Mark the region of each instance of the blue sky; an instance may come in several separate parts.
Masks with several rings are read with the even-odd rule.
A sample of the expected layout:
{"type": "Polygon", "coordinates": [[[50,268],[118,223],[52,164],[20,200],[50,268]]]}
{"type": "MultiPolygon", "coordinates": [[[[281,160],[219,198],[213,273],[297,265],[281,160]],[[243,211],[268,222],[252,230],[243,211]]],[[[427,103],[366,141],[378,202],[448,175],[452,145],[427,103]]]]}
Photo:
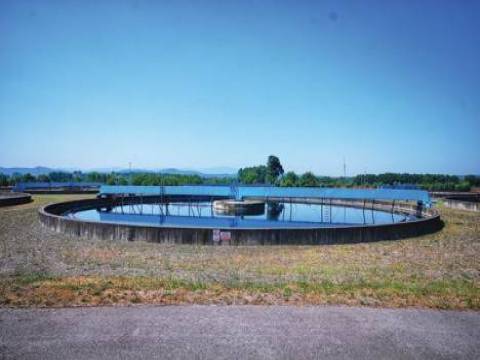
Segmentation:
{"type": "Polygon", "coordinates": [[[318,174],[341,175],[346,157],[348,174],[394,171],[409,172],[480,173],[480,1],[472,1],[146,1],[2,1],[0,8],[0,166],[103,167],[117,166],[152,167],[202,168],[220,166],[239,167],[263,163],[270,154],[278,155],[287,169],[301,172],[311,170],[318,174]]]}

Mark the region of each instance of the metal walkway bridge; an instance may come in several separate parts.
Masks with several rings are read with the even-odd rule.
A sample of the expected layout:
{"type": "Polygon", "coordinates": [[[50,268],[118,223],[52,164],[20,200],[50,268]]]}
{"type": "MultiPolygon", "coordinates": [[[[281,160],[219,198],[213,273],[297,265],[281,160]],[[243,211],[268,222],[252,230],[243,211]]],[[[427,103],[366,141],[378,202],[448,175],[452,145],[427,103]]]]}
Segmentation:
{"type": "Polygon", "coordinates": [[[86,189],[94,189],[99,188],[103,184],[96,182],[19,182],[13,187],[13,191],[18,192],[22,192],[30,190],[43,190],[66,189],[79,189],[77,188],[86,189]]]}
{"type": "Polygon", "coordinates": [[[423,190],[397,189],[349,189],[345,188],[295,187],[250,186],[233,186],[197,185],[175,186],[110,186],[104,185],[100,187],[100,195],[127,195],[146,196],[151,195],[170,196],[201,196],[224,197],[240,199],[247,198],[307,198],[330,199],[361,200],[414,201],[430,207],[431,202],[428,192],[423,190]]]}

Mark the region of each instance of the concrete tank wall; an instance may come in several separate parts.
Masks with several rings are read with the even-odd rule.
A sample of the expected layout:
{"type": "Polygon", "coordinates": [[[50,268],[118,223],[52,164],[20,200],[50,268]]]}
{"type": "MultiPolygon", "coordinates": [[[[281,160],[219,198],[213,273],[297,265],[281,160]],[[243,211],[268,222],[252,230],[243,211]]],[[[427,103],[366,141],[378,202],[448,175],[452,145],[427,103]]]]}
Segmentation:
{"type": "Polygon", "coordinates": [[[30,194],[22,193],[0,192],[0,207],[5,206],[17,205],[22,204],[28,203],[32,201],[31,196],[30,194]]]}
{"type": "Polygon", "coordinates": [[[461,210],[474,211],[480,212],[480,197],[479,197],[474,201],[469,201],[468,199],[448,198],[444,199],[444,205],[450,208],[461,210]]]}
{"type": "MultiPolygon", "coordinates": [[[[116,224],[80,220],[61,216],[66,212],[81,209],[112,206],[112,199],[88,199],[47,205],[39,210],[40,221],[46,227],[55,231],[77,236],[99,239],[126,241],[143,241],[165,243],[192,244],[214,244],[218,243],[236,245],[276,245],[293,244],[304,245],[354,243],[399,239],[432,233],[442,228],[443,224],[438,214],[433,210],[426,210],[425,217],[417,220],[392,224],[340,227],[324,227],[304,229],[255,229],[233,228],[218,229],[221,233],[228,234],[228,238],[220,242],[214,241],[214,229],[192,228],[162,227],[116,224]]],[[[146,197],[142,198],[144,203],[151,202],[155,200],[146,197]]],[[[132,203],[140,199],[131,197],[127,200],[132,203]]]]}

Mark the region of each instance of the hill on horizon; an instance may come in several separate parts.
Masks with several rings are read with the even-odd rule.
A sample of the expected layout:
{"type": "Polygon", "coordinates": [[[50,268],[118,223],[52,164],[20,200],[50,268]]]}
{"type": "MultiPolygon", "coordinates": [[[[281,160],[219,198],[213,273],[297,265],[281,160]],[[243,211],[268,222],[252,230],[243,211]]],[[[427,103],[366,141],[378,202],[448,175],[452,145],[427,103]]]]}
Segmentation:
{"type": "Polygon", "coordinates": [[[92,172],[109,173],[113,172],[120,173],[129,173],[130,171],[133,173],[156,173],[180,175],[197,175],[203,177],[229,177],[236,176],[238,170],[231,168],[223,167],[202,169],[198,170],[190,169],[165,168],[159,169],[139,169],[135,168],[131,169],[117,168],[101,168],[93,169],[63,168],[52,168],[41,166],[37,166],[35,167],[0,167],[0,173],[10,176],[16,173],[23,175],[29,173],[35,176],[42,175],[46,175],[52,172],[59,171],[66,172],[81,171],[84,173],[92,172]]]}

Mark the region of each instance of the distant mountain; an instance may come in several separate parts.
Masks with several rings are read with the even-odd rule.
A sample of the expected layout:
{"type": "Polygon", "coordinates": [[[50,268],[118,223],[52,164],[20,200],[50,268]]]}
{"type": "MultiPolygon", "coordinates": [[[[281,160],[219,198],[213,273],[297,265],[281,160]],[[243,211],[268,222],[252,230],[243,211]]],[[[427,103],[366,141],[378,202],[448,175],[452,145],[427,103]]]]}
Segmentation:
{"type": "Polygon", "coordinates": [[[133,173],[156,173],[182,175],[197,175],[203,177],[232,177],[236,176],[236,171],[237,170],[225,167],[210,168],[199,170],[170,168],[156,169],[144,169],[134,168],[130,170],[118,167],[106,168],[97,168],[84,170],[74,168],[62,169],[57,169],[39,166],[30,168],[26,167],[0,167],[0,173],[2,173],[10,176],[16,173],[25,174],[29,173],[35,176],[47,174],[54,171],[72,172],[77,170],[81,170],[83,172],[91,172],[93,171],[103,173],[109,173],[113,171],[118,173],[127,174],[131,171],[133,173]]]}
{"type": "Polygon", "coordinates": [[[160,173],[180,174],[187,175],[198,175],[204,177],[233,177],[237,175],[237,171],[230,168],[222,167],[216,168],[209,168],[196,170],[190,169],[176,169],[174,168],[160,169],[160,173]]]}
{"type": "Polygon", "coordinates": [[[121,174],[136,173],[159,173],[166,174],[187,175],[201,175],[201,173],[193,170],[185,170],[173,168],[157,169],[145,169],[137,168],[127,169],[121,168],[123,169],[113,170],[116,172],[121,174]]]}
{"type": "Polygon", "coordinates": [[[238,173],[238,169],[233,168],[229,167],[211,167],[209,168],[202,168],[198,170],[200,172],[204,174],[226,174],[235,175],[238,173]]]}
{"type": "Polygon", "coordinates": [[[230,168],[212,168],[196,170],[190,169],[165,168],[157,169],[131,169],[133,170],[125,169],[118,170],[116,171],[123,174],[131,172],[136,173],[160,173],[164,174],[185,175],[197,175],[203,177],[232,177],[236,176],[237,171],[230,168]]]}
{"type": "Polygon", "coordinates": [[[107,167],[105,168],[99,168],[83,169],[79,169],[83,172],[87,172],[86,173],[90,172],[107,173],[116,172],[120,172],[124,170],[122,167],[107,167]]]}
{"type": "Polygon", "coordinates": [[[51,168],[38,166],[38,167],[29,168],[25,167],[13,167],[9,168],[5,167],[0,167],[0,173],[11,176],[15,173],[25,174],[29,173],[35,176],[47,174],[51,172],[57,170],[51,168]]]}
{"type": "Polygon", "coordinates": [[[167,174],[186,175],[197,175],[201,176],[202,174],[199,172],[194,170],[188,169],[184,169],[168,168],[164,168],[166,169],[161,169],[157,170],[157,172],[167,174]]]}

